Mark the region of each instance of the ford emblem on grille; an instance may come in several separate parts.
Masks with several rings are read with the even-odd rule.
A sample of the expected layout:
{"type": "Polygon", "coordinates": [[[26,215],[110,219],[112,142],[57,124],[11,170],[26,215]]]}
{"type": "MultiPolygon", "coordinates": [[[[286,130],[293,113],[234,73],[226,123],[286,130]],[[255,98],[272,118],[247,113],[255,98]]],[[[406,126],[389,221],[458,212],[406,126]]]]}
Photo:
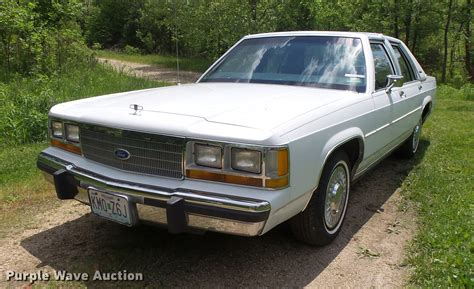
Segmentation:
{"type": "Polygon", "coordinates": [[[115,157],[121,160],[127,160],[129,159],[131,155],[130,154],[127,150],[119,148],[120,149],[116,149],[114,153],[115,157]]]}

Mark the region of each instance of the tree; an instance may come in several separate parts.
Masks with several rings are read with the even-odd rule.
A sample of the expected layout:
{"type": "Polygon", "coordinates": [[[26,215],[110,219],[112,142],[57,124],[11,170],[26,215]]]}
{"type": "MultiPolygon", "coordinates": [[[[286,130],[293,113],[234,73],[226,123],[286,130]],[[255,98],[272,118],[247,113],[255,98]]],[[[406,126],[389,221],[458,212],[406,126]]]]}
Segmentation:
{"type": "Polygon", "coordinates": [[[471,55],[472,47],[472,33],[471,29],[472,15],[472,8],[473,10],[472,0],[467,0],[465,11],[466,18],[465,33],[465,64],[469,79],[474,82],[474,61],[471,55]]]}
{"type": "Polygon", "coordinates": [[[452,11],[453,0],[449,0],[448,6],[447,9],[447,15],[446,24],[444,30],[444,49],[443,60],[442,73],[442,77],[441,81],[446,83],[446,71],[447,67],[448,51],[448,35],[450,26],[452,11]]]}

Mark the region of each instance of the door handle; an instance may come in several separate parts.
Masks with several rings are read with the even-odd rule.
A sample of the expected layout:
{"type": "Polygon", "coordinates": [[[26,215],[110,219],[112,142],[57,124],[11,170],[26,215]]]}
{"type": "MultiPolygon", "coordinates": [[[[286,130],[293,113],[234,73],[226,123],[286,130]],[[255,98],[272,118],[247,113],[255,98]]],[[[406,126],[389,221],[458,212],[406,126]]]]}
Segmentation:
{"type": "Polygon", "coordinates": [[[406,96],[405,92],[404,91],[400,91],[400,97],[405,98],[406,96]]]}
{"type": "Polygon", "coordinates": [[[420,91],[422,90],[423,86],[421,85],[419,85],[418,88],[420,91]]]}

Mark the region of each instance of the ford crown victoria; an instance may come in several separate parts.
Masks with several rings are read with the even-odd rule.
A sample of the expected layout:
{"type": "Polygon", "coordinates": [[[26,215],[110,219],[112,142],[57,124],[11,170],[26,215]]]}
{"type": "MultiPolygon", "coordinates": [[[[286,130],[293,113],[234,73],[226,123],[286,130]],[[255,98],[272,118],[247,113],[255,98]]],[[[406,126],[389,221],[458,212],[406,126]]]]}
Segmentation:
{"type": "Polygon", "coordinates": [[[248,236],[262,235],[288,219],[296,238],[313,245],[323,245],[332,241],[341,230],[348,204],[351,184],[394,150],[399,156],[410,157],[416,153],[423,123],[433,108],[436,86],[435,78],[427,75],[404,43],[397,39],[379,34],[340,32],[285,32],[250,35],[242,38],[209,68],[196,83],[107,95],[58,104],[49,111],[49,131],[51,146],[39,154],[37,165],[54,185],[59,199],[75,199],[90,206],[95,215],[129,226],[146,223],[166,226],[171,233],[211,231],[248,236]]]}

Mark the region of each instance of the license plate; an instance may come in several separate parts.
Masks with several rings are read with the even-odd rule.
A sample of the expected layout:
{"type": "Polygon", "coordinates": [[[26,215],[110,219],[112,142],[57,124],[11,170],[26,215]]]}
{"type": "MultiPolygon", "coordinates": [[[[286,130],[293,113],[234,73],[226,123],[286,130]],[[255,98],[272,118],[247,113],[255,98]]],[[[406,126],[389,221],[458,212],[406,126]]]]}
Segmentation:
{"type": "Polygon", "coordinates": [[[126,197],[119,196],[99,191],[93,189],[89,189],[89,198],[92,212],[97,215],[110,220],[123,224],[130,226],[132,225],[132,214],[131,207],[126,197]]]}

